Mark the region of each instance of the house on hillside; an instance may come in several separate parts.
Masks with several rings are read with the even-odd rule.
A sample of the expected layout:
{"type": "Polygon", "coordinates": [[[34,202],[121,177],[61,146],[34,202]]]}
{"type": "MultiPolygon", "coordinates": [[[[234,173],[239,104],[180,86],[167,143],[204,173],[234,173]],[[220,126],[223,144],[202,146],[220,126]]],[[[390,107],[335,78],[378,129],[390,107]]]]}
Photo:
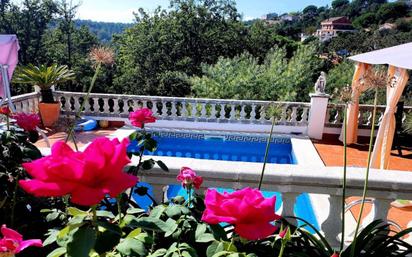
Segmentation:
{"type": "Polygon", "coordinates": [[[298,15],[288,14],[285,13],[285,14],[280,15],[279,18],[282,21],[291,22],[299,20],[299,16],[298,15]]]}
{"type": "Polygon", "coordinates": [[[261,20],[265,20],[266,21],[271,20],[275,20],[279,17],[277,13],[268,13],[270,14],[266,14],[261,17],[261,20]]]}
{"type": "Polygon", "coordinates": [[[314,35],[314,36],[318,37],[321,42],[327,41],[334,37],[338,36],[338,33],[341,32],[345,33],[346,32],[351,32],[355,31],[352,25],[352,22],[346,17],[333,17],[328,19],[321,22],[321,28],[316,31],[314,35]]]}

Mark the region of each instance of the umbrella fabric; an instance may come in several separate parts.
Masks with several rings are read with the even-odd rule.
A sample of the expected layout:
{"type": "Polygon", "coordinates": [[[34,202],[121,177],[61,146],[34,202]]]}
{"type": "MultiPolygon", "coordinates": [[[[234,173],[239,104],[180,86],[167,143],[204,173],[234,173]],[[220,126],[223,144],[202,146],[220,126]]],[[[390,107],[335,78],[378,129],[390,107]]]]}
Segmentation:
{"type": "MultiPolygon", "coordinates": [[[[12,76],[12,75],[16,66],[18,62],[18,54],[19,46],[18,41],[16,35],[0,35],[0,64],[6,65],[10,66],[8,68],[8,75],[10,81],[12,76]]],[[[5,94],[3,86],[3,79],[0,72],[0,97],[4,98],[5,94]]]]}
{"type": "Polygon", "coordinates": [[[358,62],[366,63],[371,64],[385,64],[390,65],[396,67],[407,69],[412,69],[412,42],[396,46],[370,52],[349,57],[349,59],[358,62]]]}

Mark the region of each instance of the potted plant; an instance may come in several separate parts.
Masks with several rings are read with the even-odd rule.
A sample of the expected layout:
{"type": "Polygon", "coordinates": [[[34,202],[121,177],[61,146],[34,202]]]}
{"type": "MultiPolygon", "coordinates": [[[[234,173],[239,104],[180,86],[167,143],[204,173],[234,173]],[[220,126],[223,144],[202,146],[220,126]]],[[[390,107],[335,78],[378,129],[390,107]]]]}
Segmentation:
{"type": "Polygon", "coordinates": [[[18,83],[31,84],[40,88],[41,96],[41,101],[39,104],[40,115],[44,126],[49,127],[53,125],[59,118],[60,112],[60,104],[54,100],[52,89],[52,86],[74,79],[76,75],[65,65],[60,65],[54,64],[50,66],[43,65],[37,66],[31,64],[27,66],[19,68],[16,73],[13,82],[18,83]]]}

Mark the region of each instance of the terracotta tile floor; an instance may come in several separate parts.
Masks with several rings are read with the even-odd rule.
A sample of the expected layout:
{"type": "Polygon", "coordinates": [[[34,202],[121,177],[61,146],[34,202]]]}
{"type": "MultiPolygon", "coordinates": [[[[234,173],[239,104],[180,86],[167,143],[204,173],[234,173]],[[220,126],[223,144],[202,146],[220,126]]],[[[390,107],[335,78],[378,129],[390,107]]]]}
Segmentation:
{"type": "MultiPolygon", "coordinates": [[[[343,145],[338,139],[338,135],[333,135],[325,134],[323,140],[312,140],[318,152],[326,166],[343,166],[343,145]]],[[[366,167],[367,160],[369,139],[367,138],[359,138],[359,143],[349,146],[347,151],[348,157],[348,166],[362,167],[366,167]]],[[[395,170],[412,171],[412,139],[409,139],[408,145],[402,145],[402,156],[399,156],[397,150],[392,150],[392,152],[389,163],[389,169],[395,170]]]]}
{"type": "MultiPolygon", "coordinates": [[[[343,145],[338,139],[338,135],[330,135],[326,134],[322,140],[312,140],[319,154],[326,166],[343,166],[343,145]]],[[[412,140],[405,139],[407,140],[402,140],[402,147],[401,145],[402,156],[399,156],[397,150],[392,150],[389,164],[389,168],[393,170],[399,170],[412,172],[412,140]]],[[[369,139],[367,138],[359,138],[359,143],[354,145],[349,146],[347,151],[348,155],[348,166],[366,167],[369,139]]],[[[394,221],[406,229],[412,220],[412,207],[406,208],[399,208],[391,207],[388,214],[388,219],[394,221]]],[[[357,219],[359,212],[359,206],[352,207],[352,213],[355,219],[357,219]]],[[[371,211],[371,206],[367,203],[363,218],[371,211]]],[[[351,197],[347,199],[348,203],[360,197],[351,197]]]]}
{"type": "MultiPolygon", "coordinates": [[[[108,136],[113,133],[118,128],[108,128],[106,129],[101,129],[92,131],[76,132],[75,137],[76,135],[76,142],[78,147],[80,148],[89,143],[94,139],[98,137],[108,136]]],[[[48,139],[50,143],[50,145],[52,145],[56,142],[61,140],[65,140],[67,135],[65,132],[55,132],[57,133],[52,133],[48,135],[48,139]]],[[[37,142],[34,144],[38,147],[47,147],[45,140],[42,139],[37,142]]],[[[68,144],[74,149],[74,145],[72,140],[69,140],[68,144]]]]}

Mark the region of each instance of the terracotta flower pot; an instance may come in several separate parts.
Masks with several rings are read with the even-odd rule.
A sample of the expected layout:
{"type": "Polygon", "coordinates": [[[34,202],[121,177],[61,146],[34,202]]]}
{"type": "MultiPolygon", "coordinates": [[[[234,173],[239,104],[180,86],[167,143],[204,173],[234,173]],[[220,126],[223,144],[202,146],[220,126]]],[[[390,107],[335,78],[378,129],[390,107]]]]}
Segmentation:
{"type": "Polygon", "coordinates": [[[39,103],[39,110],[43,125],[46,127],[51,127],[58,121],[60,114],[60,103],[56,102],[57,103],[39,103]]]}

